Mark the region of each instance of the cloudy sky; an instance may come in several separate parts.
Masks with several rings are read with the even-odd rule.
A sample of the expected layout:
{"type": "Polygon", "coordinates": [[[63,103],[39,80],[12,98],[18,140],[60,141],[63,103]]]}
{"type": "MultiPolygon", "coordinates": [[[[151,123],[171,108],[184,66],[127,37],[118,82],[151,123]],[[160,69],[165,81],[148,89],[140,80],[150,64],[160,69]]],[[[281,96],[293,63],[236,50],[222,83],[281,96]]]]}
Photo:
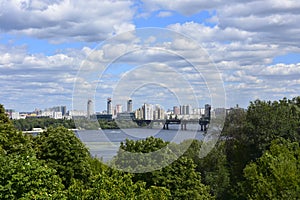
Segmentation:
{"type": "Polygon", "coordinates": [[[235,0],[222,1],[218,0],[203,1],[195,0],[92,0],[86,1],[64,0],[0,0],[0,103],[18,111],[31,111],[37,108],[42,109],[58,105],[65,105],[70,109],[86,108],[87,99],[94,99],[96,112],[104,110],[107,97],[113,97],[115,104],[122,103],[124,107],[126,99],[132,98],[136,109],[142,102],[157,103],[169,108],[178,104],[191,104],[196,106],[211,102],[215,107],[226,105],[228,107],[238,104],[244,107],[257,98],[265,100],[278,100],[284,97],[292,98],[300,94],[300,0],[251,0],[247,1],[235,0]]]}

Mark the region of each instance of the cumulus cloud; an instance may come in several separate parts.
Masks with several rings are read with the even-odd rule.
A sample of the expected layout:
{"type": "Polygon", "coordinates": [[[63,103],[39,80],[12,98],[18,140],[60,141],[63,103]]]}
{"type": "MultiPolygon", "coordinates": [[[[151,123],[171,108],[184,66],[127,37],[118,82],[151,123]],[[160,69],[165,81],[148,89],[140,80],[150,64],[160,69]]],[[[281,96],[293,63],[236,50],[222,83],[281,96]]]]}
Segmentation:
{"type": "Polygon", "coordinates": [[[157,16],[162,18],[167,17],[168,17],[172,16],[172,12],[164,11],[162,11],[158,13],[157,16]]]}
{"type": "MultiPolygon", "coordinates": [[[[73,49],[69,52],[55,53],[54,55],[30,54],[25,46],[6,46],[0,45],[0,83],[5,86],[0,92],[1,96],[9,96],[7,102],[12,101],[17,98],[30,99],[31,93],[41,97],[52,95],[60,99],[68,99],[72,89],[72,83],[79,67],[84,67],[86,71],[77,80],[85,90],[96,87],[92,84],[97,83],[99,88],[102,92],[101,97],[108,95],[116,86],[119,79],[126,75],[125,71],[133,67],[149,63],[164,64],[173,67],[175,71],[184,74],[184,78],[195,86],[204,87],[204,83],[195,70],[182,59],[185,58],[202,67],[201,71],[211,83],[222,75],[228,98],[232,102],[245,102],[244,107],[249,99],[259,98],[268,99],[272,98],[293,97],[300,90],[299,77],[299,64],[273,64],[273,60],[276,56],[288,54],[290,52],[300,52],[300,23],[300,2],[296,0],[279,1],[281,0],[247,1],[234,0],[224,1],[214,0],[208,1],[182,0],[141,0],[143,10],[147,13],[155,13],[157,17],[171,17],[172,13],[178,13],[189,16],[205,10],[211,11],[211,18],[205,21],[215,25],[208,27],[207,23],[187,22],[170,24],[167,28],[184,34],[195,40],[195,43],[179,37],[160,38],[160,31],[154,32],[144,31],[144,49],[140,49],[141,42],[134,31],[123,34],[116,38],[113,43],[105,44],[98,49],[94,51],[88,47],[78,50],[73,49]],[[112,69],[102,76],[105,81],[97,82],[98,72],[106,68],[105,63],[115,58],[119,58],[111,64],[112,69]],[[211,74],[212,61],[220,70],[220,74],[211,74]],[[197,44],[199,44],[205,49],[199,50],[197,44]]],[[[80,1],[60,0],[51,1],[45,0],[33,0],[11,1],[5,0],[0,3],[0,28],[3,33],[25,34],[37,38],[44,38],[56,43],[67,41],[98,41],[127,30],[134,30],[135,26],[132,21],[135,15],[142,15],[134,2],[129,0],[80,1]]],[[[150,71],[145,71],[140,75],[131,72],[132,79],[141,80],[146,79],[150,71]]],[[[158,71],[154,73],[161,79],[165,78],[172,83],[172,78],[158,71]]],[[[206,98],[204,93],[196,90],[196,96],[206,98]]],[[[126,90],[126,83],[119,88],[126,90]]],[[[46,100],[51,102],[51,97],[46,100]]]]}
{"type": "MultiPolygon", "coordinates": [[[[191,15],[207,9],[213,9],[223,4],[224,3],[217,0],[204,1],[190,0],[184,0],[186,1],[178,0],[169,1],[167,0],[142,0],[144,7],[145,10],[151,12],[157,10],[163,9],[164,10],[174,10],[179,12],[183,14],[184,15],[191,15]]],[[[236,2],[238,0],[230,0],[225,2],[227,3],[225,4],[229,5],[236,2]]]]}
{"type": "Polygon", "coordinates": [[[27,0],[15,1],[4,0],[1,5],[0,22],[1,31],[10,33],[23,34],[40,38],[46,38],[53,42],[74,41],[97,41],[105,39],[109,36],[125,31],[134,29],[132,22],[134,11],[131,7],[133,3],[129,0],[120,0],[116,1],[106,0],[99,1],[95,0],[87,1],[59,0],[61,1],[34,0],[32,1],[27,0]]]}
{"type": "MultiPolygon", "coordinates": [[[[10,46],[0,45],[0,84],[2,88],[0,92],[0,96],[4,97],[1,103],[4,103],[7,107],[21,109],[27,111],[36,107],[45,108],[46,105],[69,104],[71,97],[74,82],[79,65],[80,57],[73,57],[70,55],[64,53],[60,53],[49,56],[41,54],[28,54],[26,48],[22,46],[10,46]]],[[[82,50],[82,57],[86,56],[82,50]]]]}
{"type": "Polygon", "coordinates": [[[295,76],[300,77],[300,63],[295,64],[291,64],[287,65],[288,64],[282,64],[283,63],[279,64],[273,65],[263,68],[262,71],[260,73],[261,75],[265,75],[272,76],[272,75],[279,76],[295,76]]]}

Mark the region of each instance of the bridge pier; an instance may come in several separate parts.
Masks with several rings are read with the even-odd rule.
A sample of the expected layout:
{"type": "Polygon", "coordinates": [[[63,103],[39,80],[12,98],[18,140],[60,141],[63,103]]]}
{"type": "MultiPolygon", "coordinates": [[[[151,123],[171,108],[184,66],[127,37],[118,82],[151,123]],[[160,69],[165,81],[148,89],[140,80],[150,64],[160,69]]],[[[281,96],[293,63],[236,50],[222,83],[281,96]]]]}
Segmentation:
{"type": "Polygon", "coordinates": [[[207,131],[207,125],[205,124],[201,124],[200,126],[200,130],[203,131],[207,131]]]}
{"type": "Polygon", "coordinates": [[[185,123],[181,123],[181,130],[187,130],[187,124],[185,123]]]}
{"type": "Polygon", "coordinates": [[[169,128],[168,123],[165,123],[163,127],[163,129],[165,129],[169,130],[169,128]]]}

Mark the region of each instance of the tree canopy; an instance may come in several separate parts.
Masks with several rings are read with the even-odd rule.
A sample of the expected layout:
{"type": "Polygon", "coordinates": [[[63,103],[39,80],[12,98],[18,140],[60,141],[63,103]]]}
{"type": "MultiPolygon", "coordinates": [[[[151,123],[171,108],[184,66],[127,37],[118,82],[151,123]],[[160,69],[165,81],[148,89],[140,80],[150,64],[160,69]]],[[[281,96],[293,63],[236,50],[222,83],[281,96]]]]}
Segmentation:
{"type": "Polygon", "coordinates": [[[88,149],[72,131],[60,126],[50,127],[38,136],[28,136],[17,130],[6,115],[4,107],[0,104],[0,199],[79,199],[154,199],[260,199],[300,199],[300,101],[300,96],[289,100],[285,98],[278,101],[266,101],[256,100],[250,103],[248,109],[233,108],[227,115],[220,139],[212,150],[204,157],[199,157],[203,142],[198,140],[188,140],[178,144],[167,142],[161,139],[152,137],[137,141],[127,140],[121,143],[117,155],[110,163],[113,168],[108,166],[100,160],[91,156],[88,149]]]}

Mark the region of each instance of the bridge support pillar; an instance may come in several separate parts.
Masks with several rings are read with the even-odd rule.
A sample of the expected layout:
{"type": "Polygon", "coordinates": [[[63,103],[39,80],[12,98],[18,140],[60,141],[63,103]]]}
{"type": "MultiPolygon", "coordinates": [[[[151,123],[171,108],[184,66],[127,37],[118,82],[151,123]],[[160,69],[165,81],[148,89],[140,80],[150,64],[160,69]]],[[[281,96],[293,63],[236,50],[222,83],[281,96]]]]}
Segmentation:
{"type": "Polygon", "coordinates": [[[168,131],[169,128],[168,123],[165,123],[163,127],[163,129],[167,129],[168,131]]]}
{"type": "Polygon", "coordinates": [[[203,131],[203,125],[201,123],[200,127],[201,125],[201,129],[199,130],[203,131]]]}
{"type": "Polygon", "coordinates": [[[187,130],[187,123],[181,123],[181,130],[187,130]]]}

